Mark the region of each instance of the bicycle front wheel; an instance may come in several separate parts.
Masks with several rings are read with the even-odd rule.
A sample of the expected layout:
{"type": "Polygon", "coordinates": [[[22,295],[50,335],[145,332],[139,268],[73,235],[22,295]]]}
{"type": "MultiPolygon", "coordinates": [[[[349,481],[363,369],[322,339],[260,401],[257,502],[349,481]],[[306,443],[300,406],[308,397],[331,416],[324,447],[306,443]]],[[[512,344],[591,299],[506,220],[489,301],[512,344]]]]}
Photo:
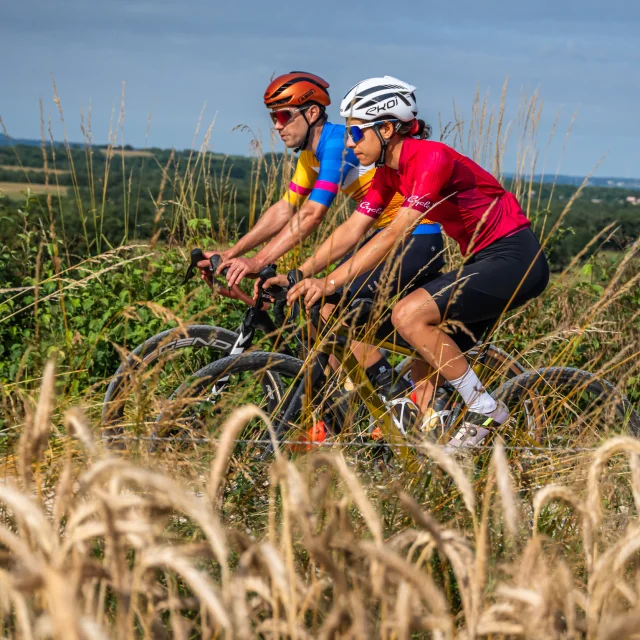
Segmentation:
{"type": "MultiPolygon", "coordinates": [[[[152,454],[163,454],[157,458],[158,463],[176,465],[210,464],[223,434],[221,429],[225,423],[240,406],[253,404],[265,412],[274,428],[281,424],[287,412],[292,418],[299,418],[300,411],[290,411],[292,403],[300,400],[298,393],[303,386],[303,362],[291,356],[269,352],[252,352],[223,358],[202,368],[181,385],[168,399],[153,428],[149,450],[152,454]]],[[[266,476],[268,466],[264,464],[272,458],[273,442],[266,422],[257,417],[250,420],[238,435],[230,459],[226,477],[225,502],[244,503],[249,495],[260,491],[260,486],[269,480],[266,476]]],[[[295,425],[291,424],[291,432],[281,434],[283,438],[296,437],[295,425]]]]}
{"type": "Polygon", "coordinates": [[[125,432],[146,433],[145,424],[155,419],[161,402],[186,379],[207,364],[229,354],[239,334],[221,327],[206,325],[190,325],[166,330],[150,338],[140,345],[123,361],[110,381],[104,399],[102,409],[102,422],[105,430],[104,435],[107,440],[112,436],[121,437],[125,432]]]}
{"type": "MultiPolygon", "coordinates": [[[[215,441],[221,434],[219,429],[226,420],[240,405],[252,404],[263,410],[275,425],[288,410],[298,384],[302,379],[303,362],[291,356],[269,352],[251,352],[235,356],[228,356],[206,366],[193,374],[170,396],[156,420],[152,435],[156,448],[163,442],[163,448],[172,447],[172,443],[197,442],[201,440],[215,441]]],[[[270,442],[266,424],[257,419],[249,424],[242,435],[242,440],[248,451],[263,448],[270,442]]]]}

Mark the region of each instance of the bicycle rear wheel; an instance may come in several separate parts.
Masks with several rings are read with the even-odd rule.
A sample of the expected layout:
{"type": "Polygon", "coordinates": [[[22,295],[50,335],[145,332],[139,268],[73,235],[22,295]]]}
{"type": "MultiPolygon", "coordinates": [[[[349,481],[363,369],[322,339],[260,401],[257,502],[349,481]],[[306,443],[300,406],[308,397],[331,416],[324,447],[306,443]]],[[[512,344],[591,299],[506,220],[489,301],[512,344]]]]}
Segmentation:
{"type": "Polygon", "coordinates": [[[507,381],[496,391],[495,396],[503,400],[511,410],[507,436],[514,442],[522,440],[525,445],[527,440],[542,447],[559,448],[576,448],[596,446],[605,437],[617,434],[628,434],[636,437],[640,436],[640,418],[629,401],[610,383],[587,371],[565,367],[549,367],[526,372],[507,381]],[[534,396],[538,407],[534,421],[526,409],[526,400],[534,396]]]}

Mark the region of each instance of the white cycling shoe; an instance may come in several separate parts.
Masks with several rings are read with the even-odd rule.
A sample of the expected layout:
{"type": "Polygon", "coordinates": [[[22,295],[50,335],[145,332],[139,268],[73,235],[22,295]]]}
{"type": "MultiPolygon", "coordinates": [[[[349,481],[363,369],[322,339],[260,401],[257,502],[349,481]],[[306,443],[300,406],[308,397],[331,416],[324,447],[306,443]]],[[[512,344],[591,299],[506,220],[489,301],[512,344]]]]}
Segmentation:
{"type": "MultiPolygon", "coordinates": [[[[492,417],[470,411],[464,415],[464,421],[454,434],[449,442],[445,445],[444,449],[445,453],[452,453],[465,448],[473,448],[481,445],[491,431],[491,427],[496,427],[505,422],[498,422],[492,417]]],[[[494,412],[508,417],[509,411],[502,401],[497,401],[498,406],[494,412]]]]}

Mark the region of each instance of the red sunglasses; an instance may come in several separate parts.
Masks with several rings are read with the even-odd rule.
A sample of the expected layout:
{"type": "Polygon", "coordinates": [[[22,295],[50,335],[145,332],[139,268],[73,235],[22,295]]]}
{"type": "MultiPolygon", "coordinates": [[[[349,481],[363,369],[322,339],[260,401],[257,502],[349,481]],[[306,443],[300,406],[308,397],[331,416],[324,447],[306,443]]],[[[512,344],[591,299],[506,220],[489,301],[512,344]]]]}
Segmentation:
{"type": "Polygon", "coordinates": [[[309,107],[303,107],[301,108],[297,108],[283,109],[275,111],[270,111],[270,116],[274,125],[278,123],[283,126],[285,126],[290,123],[297,113],[300,113],[309,107]]]}

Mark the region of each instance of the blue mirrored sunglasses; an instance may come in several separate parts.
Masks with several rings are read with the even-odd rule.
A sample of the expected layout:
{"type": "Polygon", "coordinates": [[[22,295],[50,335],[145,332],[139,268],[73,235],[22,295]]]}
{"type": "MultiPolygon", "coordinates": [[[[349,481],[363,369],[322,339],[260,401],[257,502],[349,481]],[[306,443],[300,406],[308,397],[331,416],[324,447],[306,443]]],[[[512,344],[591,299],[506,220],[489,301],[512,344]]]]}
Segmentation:
{"type": "Polygon", "coordinates": [[[381,120],[365,124],[359,125],[347,125],[346,130],[349,137],[353,142],[357,144],[363,139],[364,135],[364,130],[381,124],[384,122],[397,122],[397,119],[390,119],[386,120],[381,120]]]}

